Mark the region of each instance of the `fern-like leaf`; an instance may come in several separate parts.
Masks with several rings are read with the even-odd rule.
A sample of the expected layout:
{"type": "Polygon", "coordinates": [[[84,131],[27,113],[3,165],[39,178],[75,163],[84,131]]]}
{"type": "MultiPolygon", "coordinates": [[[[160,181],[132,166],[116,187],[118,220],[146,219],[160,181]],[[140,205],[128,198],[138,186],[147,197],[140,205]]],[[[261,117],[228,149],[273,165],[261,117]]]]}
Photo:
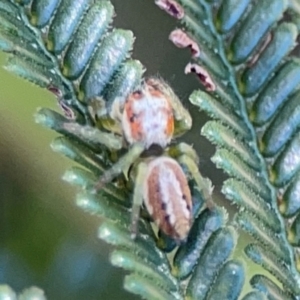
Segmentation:
{"type": "MultiPolygon", "coordinates": [[[[241,207],[234,219],[234,223],[253,237],[254,242],[246,247],[245,252],[250,259],[264,268],[277,278],[280,285],[263,276],[254,276],[251,280],[252,286],[266,295],[268,299],[291,299],[300,295],[300,280],[296,245],[299,246],[299,189],[300,155],[299,132],[299,79],[300,69],[298,58],[288,54],[294,49],[298,32],[296,24],[284,21],[284,17],[289,14],[293,15],[293,21],[299,20],[296,1],[272,0],[255,1],[245,0],[214,1],[194,0],[163,1],[157,0],[158,6],[174,16],[174,7],[181,13],[176,15],[184,28],[178,29],[169,35],[172,42],[179,47],[191,47],[194,60],[187,65],[186,72],[195,72],[203,87],[202,91],[195,91],[190,98],[191,102],[216,120],[207,123],[202,129],[202,134],[217,146],[217,151],[212,159],[215,164],[226,172],[231,178],[224,182],[222,190],[227,199],[241,207]],[[293,215],[297,218],[289,220],[293,215]]],[[[261,299],[249,294],[242,299],[261,299]]],[[[224,281],[230,284],[230,277],[224,281]]]]}
{"type": "Polygon", "coordinates": [[[1,299],[15,299],[22,300],[31,299],[42,300],[46,300],[46,297],[43,291],[43,290],[40,289],[34,286],[23,290],[22,292],[17,295],[10,286],[6,285],[0,285],[0,295],[1,299]]]}
{"type": "MultiPolygon", "coordinates": [[[[37,122],[63,135],[52,143],[53,150],[66,156],[80,164],[83,168],[78,167],[68,170],[63,178],[72,184],[81,187],[84,191],[77,196],[76,204],[84,210],[101,217],[103,221],[99,229],[99,238],[117,247],[111,256],[112,264],[130,271],[131,275],[127,276],[124,283],[125,288],[148,299],[183,299],[184,293],[180,280],[173,275],[171,265],[166,252],[177,245],[165,235],[160,238],[161,249],[156,245],[157,239],[147,218],[139,221],[139,234],[136,240],[131,240],[130,231],[131,220],[129,188],[109,184],[95,196],[87,192],[95,183],[104,170],[110,166],[118,155],[122,155],[122,140],[112,132],[101,130],[104,123],[98,124],[96,115],[102,117],[111,107],[115,98],[125,98],[139,84],[144,70],[140,62],[129,58],[134,38],[131,31],[113,28],[109,28],[114,12],[113,6],[106,0],[96,2],[87,0],[73,1],[66,0],[62,1],[50,0],[16,1],[3,0],[0,6],[0,17],[3,25],[0,29],[0,48],[10,54],[6,65],[7,69],[51,92],[56,96],[65,116],[45,108],[40,109],[35,116],[37,122]]],[[[219,218],[218,225],[209,230],[203,225],[196,232],[210,237],[217,229],[220,240],[223,236],[222,224],[225,223],[224,212],[221,210],[216,212],[215,218],[219,218]]],[[[193,268],[199,256],[199,252],[194,257],[185,259],[193,268]]],[[[220,259],[229,256],[234,246],[233,241],[220,259]]],[[[195,204],[204,202],[195,190],[194,196],[195,204]]],[[[235,233],[232,228],[225,236],[234,241],[235,233]]],[[[182,250],[185,256],[188,250],[182,250]]],[[[218,247],[216,242],[211,247],[218,247]]]]}
{"type": "MultiPolygon", "coordinates": [[[[299,178],[299,149],[297,91],[299,83],[299,61],[288,55],[294,48],[297,35],[297,25],[281,21],[285,13],[294,9],[292,19],[297,20],[296,4],[282,0],[264,0],[258,5],[249,0],[210,1],[198,0],[156,0],[157,4],[181,21],[186,31],[179,29],[169,37],[178,47],[191,47],[193,59],[187,66],[186,73],[195,72],[204,88],[191,94],[191,101],[215,119],[205,125],[201,132],[218,146],[213,161],[231,177],[224,184],[222,190],[226,197],[241,208],[229,225],[225,209],[204,210],[196,217],[186,243],[177,248],[173,260],[166,254],[177,245],[167,237],[161,235],[158,241],[146,216],[139,221],[139,235],[135,241],[130,238],[130,214],[129,187],[109,183],[99,194],[93,195],[88,192],[99,176],[122,152],[122,141],[112,132],[101,132],[96,117],[104,115],[111,107],[115,98],[125,98],[140,81],[144,70],[139,62],[129,58],[134,38],[130,31],[109,27],[114,11],[110,1],[66,0],[2,0],[0,4],[0,49],[10,53],[6,68],[55,94],[65,116],[48,109],[40,109],[35,117],[38,122],[62,134],[52,144],[52,148],[80,164],[84,168],[74,167],[63,176],[65,180],[84,189],[76,198],[77,205],[87,212],[99,215],[103,220],[98,232],[99,238],[117,247],[110,258],[113,265],[124,268],[130,272],[123,283],[126,289],[147,299],[237,299],[242,293],[246,275],[244,264],[234,253],[238,238],[237,229],[242,229],[254,237],[254,242],[247,245],[245,252],[250,259],[264,268],[278,279],[280,285],[264,275],[256,275],[249,281],[256,290],[245,295],[242,299],[292,299],[300,295],[300,284],[294,245],[298,246],[299,178]],[[287,228],[284,219],[296,215],[292,225],[287,228]]],[[[195,204],[203,203],[202,196],[190,182],[195,204]]]]}

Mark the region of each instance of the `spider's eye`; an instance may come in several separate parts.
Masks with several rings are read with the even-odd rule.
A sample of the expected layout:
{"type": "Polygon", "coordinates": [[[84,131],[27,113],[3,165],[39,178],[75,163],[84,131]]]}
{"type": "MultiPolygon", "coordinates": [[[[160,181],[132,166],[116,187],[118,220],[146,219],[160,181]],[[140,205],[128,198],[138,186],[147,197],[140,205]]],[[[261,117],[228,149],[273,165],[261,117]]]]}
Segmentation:
{"type": "Polygon", "coordinates": [[[146,83],[150,89],[156,90],[157,91],[161,91],[161,84],[158,84],[160,83],[156,80],[152,79],[148,79],[146,82],[146,83]]]}
{"type": "Polygon", "coordinates": [[[160,85],[157,84],[153,84],[152,87],[154,90],[160,91],[161,90],[160,85]]]}
{"type": "Polygon", "coordinates": [[[132,95],[135,99],[140,99],[141,98],[143,93],[142,94],[142,90],[137,90],[133,92],[132,95]]]}

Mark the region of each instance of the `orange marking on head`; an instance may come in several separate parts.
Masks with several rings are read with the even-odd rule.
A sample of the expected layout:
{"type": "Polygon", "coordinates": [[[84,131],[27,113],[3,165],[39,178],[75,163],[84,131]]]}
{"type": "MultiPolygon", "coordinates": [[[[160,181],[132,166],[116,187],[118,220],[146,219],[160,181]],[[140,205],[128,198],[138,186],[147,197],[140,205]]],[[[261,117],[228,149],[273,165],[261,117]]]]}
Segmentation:
{"type": "Polygon", "coordinates": [[[173,136],[174,132],[174,119],[173,114],[171,115],[169,115],[167,123],[166,134],[169,136],[173,136]]]}
{"type": "Polygon", "coordinates": [[[130,98],[128,102],[125,103],[124,111],[125,110],[126,110],[127,116],[127,120],[130,127],[131,135],[132,139],[133,139],[136,141],[140,141],[143,136],[142,133],[141,117],[143,116],[137,115],[133,112],[132,102],[139,99],[140,98],[130,98]]]}
{"type": "Polygon", "coordinates": [[[167,122],[165,130],[165,134],[170,137],[172,137],[174,133],[175,125],[173,112],[171,104],[171,101],[169,97],[164,96],[164,97],[167,102],[167,106],[164,110],[165,115],[166,113],[167,118],[167,122]]]}

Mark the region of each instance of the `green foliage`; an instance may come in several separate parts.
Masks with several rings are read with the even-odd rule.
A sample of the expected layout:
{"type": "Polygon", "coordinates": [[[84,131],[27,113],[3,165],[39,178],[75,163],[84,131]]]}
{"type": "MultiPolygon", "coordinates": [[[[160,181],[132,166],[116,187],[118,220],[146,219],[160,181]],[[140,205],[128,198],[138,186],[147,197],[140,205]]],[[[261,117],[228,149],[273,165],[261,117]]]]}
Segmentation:
{"type": "Polygon", "coordinates": [[[288,3],[284,1],[261,1],[256,6],[254,1],[226,1],[213,3],[179,0],[184,15],[179,20],[185,25],[189,40],[169,38],[177,45],[183,47],[199,45],[200,55],[193,58],[194,62],[189,71],[196,73],[207,92],[195,91],[190,98],[191,102],[207,112],[214,120],[207,123],[202,129],[202,134],[216,145],[217,150],[212,159],[215,164],[226,172],[231,178],[224,182],[222,191],[227,198],[240,207],[240,211],[235,216],[234,221],[237,226],[251,235],[254,242],[246,246],[245,253],[250,259],[264,268],[277,278],[281,285],[270,283],[270,280],[255,276],[251,281],[252,286],[266,294],[269,299],[287,299],[300,294],[299,275],[297,268],[297,256],[295,248],[298,238],[298,218],[294,219],[290,226],[280,213],[287,218],[299,214],[299,209],[297,187],[299,183],[299,159],[300,155],[299,138],[298,98],[299,78],[299,60],[289,54],[296,45],[297,27],[292,23],[282,22],[283,18],[288,9],[288,3]],[[210,51],[214,50],[218,57],[218,62],[223,73],[217,72],[205,51],[210,51]],[[195,5],[202,18],[195,21],[195,5]]]}
{"type": "MultiPolygon", "coordinates": [[[[110,1],[67,0],[63,1],[51,0],[14,1],[2,0],[0,4],[0,49],[10,53],[6,68],[55,94],[65,116],[45,108],[38,110],[36,121],[62,134],[51,144],[54,150],[74,160],[84,168],[74,167],[63,176],[65,180],[84,189],[77,197],[77,205],[87,212],[101,216],[103,221],[99,229],[99,238],[117,247],[110,257],[112,264],[130,271],[123,284],[126,289],[147,299],[237,299],[243,291],[244,282],[249,280],[254,289],[242,299],[293,299],[300,295],[300,281],[296,249],[298,244],[300,164],[298,91],[300,76],[299,60],[291,55],[298,35],[296,1],[272,0],[255,1],[245,0],[212,1],[198,0],[155,0],[157,4],[179,20],[186,29],[170,36],[176,46],[192,48],[192,63],[188,64],[186,72],[195,72],[204,88],[193,93],[189,100],[214,119],[202,127],[202,134],[218,147],[212,161],[230,176],[223,184],[222,193],[240,208],[232,220],[228,220],[225,209],[204,210],[196,217],[186,243],[176,248],[174,259],[167,255],[177,244],[162,235],[157,238],[146,215],[139,220],[139,236],[133,241],[130,236],[130,187],[122,184],[122,180],[116,184],[110,183],[96,195],[90,193],[98,177],[124,152],[122,140],[96,119],[110,110],[115,98],[125,98],[140,81],[144,70],[140,62],[129,58],[134,38],[132,32],[115,28],[109,30],[114,11],[110,1]],[[238,242],[238,230],[242,230],[254,237],[245,250],[246,256],[274,276],[256,275],[250,279],[243,263],[234,251],[238,242]],[[289,12],[294,23],[281,20],[289,12]]],[[[202,196],[194,190],[191,182],[194,199],[202,203],[202,196]]]]}
{"type": "Polygon", "coordinates": [[[32,299],[41,300],[46,300],[46,298],[44,292],[40,289],[36,287],[31,287],[24,290],[19,294],[18,295],[7,285],[0,285],[0,299],[17,300],[28,300],[32,299]]]}

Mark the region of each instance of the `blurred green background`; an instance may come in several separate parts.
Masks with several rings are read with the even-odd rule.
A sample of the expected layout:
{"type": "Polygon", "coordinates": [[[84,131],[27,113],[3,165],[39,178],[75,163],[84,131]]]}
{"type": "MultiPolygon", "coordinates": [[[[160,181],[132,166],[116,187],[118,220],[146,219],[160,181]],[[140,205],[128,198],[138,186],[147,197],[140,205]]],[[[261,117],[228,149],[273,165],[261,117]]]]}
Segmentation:
{"type": "MultiPolygon", "coordinates": [[[[48,299],[138,299],[122,290],[123,271],[111,267],[108,262],[109,253],[111,248],[97,239],[97,228],[100,221],[97,217],[88,215],[76,207],[74,201],[76,191],[60,179],[64,171],[74,163],[52,152],[49,145],[56,134],[45,129],[34,123],[33,115],[37,108],[43,106],[58,110],[55,99],[51,94],[7,72],[1,68],[0,73],[0,208],[0,283],[8,283],[17,291],[35,284],[45,290],[48,299]]],[[[192,113],[194,120],[193,130],[184,136],[183,140],[194,145],[200,156],[202,173],[213,180],[217,191],[224,176],[216,171],[209,159],[213,152],[213,148],[199,133],[201,127],[206,120],[206,116],[190,106],[188,102],[188,97],[192,90],[199,87],[198,80],[191,75],[187,77],[183,71],[190,58],[190,51],[176,49],[168,40],[168,35],[176,26],[176,21],[154,6],[153,1],[129,0],[112,0],[116,10],[115,26],[133,30],[136,37],[133,57],[140,60],[147,69],[146,75],[160,75],[168,81],[192,113]]],[[[0,54],[1,66],[5,61],[5,54],[0,54]]]]}

